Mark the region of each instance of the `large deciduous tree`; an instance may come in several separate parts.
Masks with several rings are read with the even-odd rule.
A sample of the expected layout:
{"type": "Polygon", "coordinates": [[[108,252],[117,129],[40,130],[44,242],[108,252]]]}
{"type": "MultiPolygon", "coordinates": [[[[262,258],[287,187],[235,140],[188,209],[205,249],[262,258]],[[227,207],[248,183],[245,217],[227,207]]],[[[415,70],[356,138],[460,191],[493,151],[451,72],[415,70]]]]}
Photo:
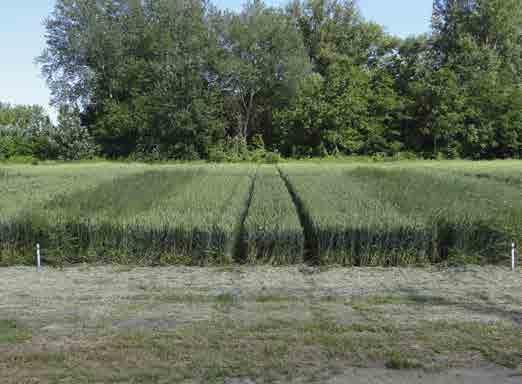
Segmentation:
{"type": "Polygon", "coordinates": [[[329,153],[360,154],[397,151],[400,147],[395,116],[400,105],[393,86],[393,80],[386,68],[396,40],[386,35],[378,25],[365,22],[361,17],[353,1],[319,0],[310,0],[303,3],[295,2],[287,9],[298,21],[308,50],[309,57],[314,65],[315,74],[303,80],[298,96],[292,105],[278,113],[279,122],[283,139],[282,150],[287,154],[306,155],[315,155],[329,153]]]}
{"type": "Polygon", "coordinates": [[[432,115],[429,124],[435,128],[432,134],[435,144],[440,137],[439,145],[434,144],[434,151],[448,152],[455,156],[460,156],[477,158],[520,155],[522,139],[522,122],[520,118],[520,100],[522,81],[522,36],[521,32],[522,18],[521,0],[444,0],[436,0],[434,7],[433,34],[432,39],[433,71],[427,82],[430,87],[440,81],[441,90],[447,94],[453,93],[452,98],[436,97],[434,107],[439,112],[432,115]]]}
{"type": "Polygon", "coordinates": [[[105,153],[111,156],[127,155],[139,148],[144,149],[158,148],[168,157],[203,157],[210,142],[223,134],[219,98],[210,85],[208,75],[212,70],[217,46],[207,22],[208,4],[199,0],[160,0],[152,1],[130,0],[58,0],[53,15],[46,21],[47,37],[47,48],[39,59],[52,91],[55,103],[69,103],[77,105],[84,113],[84,122],[88,123],[105,153]]]}
{"type": "Polygon", "coordinates": [[[221,17],[220,44],[222,51],[222,60],[219,67],[219,76],[223,92],[231,102],[232,124],[237,123],[236,133],[246,138],[261,133],[267,142],[272,142],[271,121],[272,112],[275,107],[285,105],[293,98],[300,78],[309,73],[311,69],[299,29],[294,21],[280,9],[266,7],[261,1],[247,2],[240,13],[226,13],[221,17]]]}

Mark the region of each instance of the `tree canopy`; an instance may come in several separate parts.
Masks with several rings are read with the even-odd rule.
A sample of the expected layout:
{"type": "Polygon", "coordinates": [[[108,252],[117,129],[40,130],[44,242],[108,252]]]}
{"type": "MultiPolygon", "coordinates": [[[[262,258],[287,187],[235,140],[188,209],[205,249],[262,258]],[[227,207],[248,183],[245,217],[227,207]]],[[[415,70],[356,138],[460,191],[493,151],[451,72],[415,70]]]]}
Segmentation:
{"type": "MultiPolygon", "coordinates": [[[[45,22],[47,47],[38,60],[52,92],[53,103],[79,113],[80,136],[93,140],[104,156],[117,157],[154,153],[164,159],[186,159],[207,158],[219,151],[239,146],[277,151],[286,156],[320,156],[330,154],[389,155],[408,151],[424,157],[474,158],[521,157],[522,150],[522,0],[434,0],[432,29],[429,34],[402,39],[389,35],[380,25],[364,20],[355,0],[294,0],[283,7],[270,7],[259,0],[248,1],[240,11],[221,11],[205,0],[57,0],[53,13],[45,22]]],[[[0,125],[13,125],[13,118],[2,109],[0,125]]],[[[48,123],[35,117],[36,125],[48,123]]]]}

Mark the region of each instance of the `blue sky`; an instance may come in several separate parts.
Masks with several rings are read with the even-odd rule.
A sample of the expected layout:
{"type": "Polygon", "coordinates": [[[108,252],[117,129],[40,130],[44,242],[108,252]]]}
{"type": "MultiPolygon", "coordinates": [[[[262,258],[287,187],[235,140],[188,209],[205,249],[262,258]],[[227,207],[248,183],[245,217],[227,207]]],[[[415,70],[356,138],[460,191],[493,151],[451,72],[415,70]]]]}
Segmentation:
{"type": "MultiPolygon", "coordinates": [[[[34,63],[34,58],[39,55],[45,44],[42,22],[51,12],[54,5],[54,0],[2,0],[0,7],[0,101],[21,104],[39,104],[45,106],[51,112],[49,105],[49,91],[44,81],[41,77],[39,69],[34,63]]],[[[364,18],[383,24],[388,32],[403,37],[428,31],[431,13],[432,0],[358,0],[364,18]]],[[[217,6],[239,9],[244,0],[215,0],[217,6]]],[[[283,4],[282,0],[266,0],[269,5],[283,4]]]]}

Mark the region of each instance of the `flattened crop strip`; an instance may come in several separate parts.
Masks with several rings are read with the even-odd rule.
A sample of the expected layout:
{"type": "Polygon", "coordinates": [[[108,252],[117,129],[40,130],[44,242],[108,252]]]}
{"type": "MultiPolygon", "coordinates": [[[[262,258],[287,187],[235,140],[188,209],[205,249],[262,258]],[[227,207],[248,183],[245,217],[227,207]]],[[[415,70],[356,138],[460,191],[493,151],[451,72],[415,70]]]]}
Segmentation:
{"type": "Polygon", "coordinates": [[[246,242],[244,240],[245,237],[248,236],[246,232],[245,224],[247,217],[250,213],[250,209],[254,193],[254,190],[258,173],[257,168],[255,173],[252,177],[248,197],[244,209],[241,215],[240,224],[239,230],[237,231],[238,235],[235,241],[235,261],[242,263],[247,259],[247,255],[248,251],[246,242]]]}
{"type": "Polygon", "coordinates": [[[308,210],[305,208],[303,200],[300,199],[289,179],[287,173],[286,175],[278,165],[277,169],[281,179],[282,179],[287,190],[292,200],[302,228],[304,237],[303,244],[303,260],[312,263],[318,263],[318,243],[316,234],[313,228],[313,222],[308,210]]]}

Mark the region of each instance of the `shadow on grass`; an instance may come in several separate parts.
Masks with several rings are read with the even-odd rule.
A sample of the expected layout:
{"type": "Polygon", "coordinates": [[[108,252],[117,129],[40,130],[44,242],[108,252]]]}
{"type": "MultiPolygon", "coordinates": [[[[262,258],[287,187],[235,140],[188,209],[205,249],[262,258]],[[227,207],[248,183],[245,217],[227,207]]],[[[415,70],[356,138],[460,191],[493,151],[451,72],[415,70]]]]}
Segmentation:
{"type": "Polygon", "coordinates": [[[490,300],[484,303],[480,303],[476,301],[455,300],[440,296],[431,296],[422,294],[413,288],[405,288],[400,290],[404,295],[405,301],[424,306],[430,305],[454,307],[461,308],[471,312],[486,315],[494,315],[509,321],[517,325],[522,325],[522,311],[510,310],[503,308],[490,300]]]}

